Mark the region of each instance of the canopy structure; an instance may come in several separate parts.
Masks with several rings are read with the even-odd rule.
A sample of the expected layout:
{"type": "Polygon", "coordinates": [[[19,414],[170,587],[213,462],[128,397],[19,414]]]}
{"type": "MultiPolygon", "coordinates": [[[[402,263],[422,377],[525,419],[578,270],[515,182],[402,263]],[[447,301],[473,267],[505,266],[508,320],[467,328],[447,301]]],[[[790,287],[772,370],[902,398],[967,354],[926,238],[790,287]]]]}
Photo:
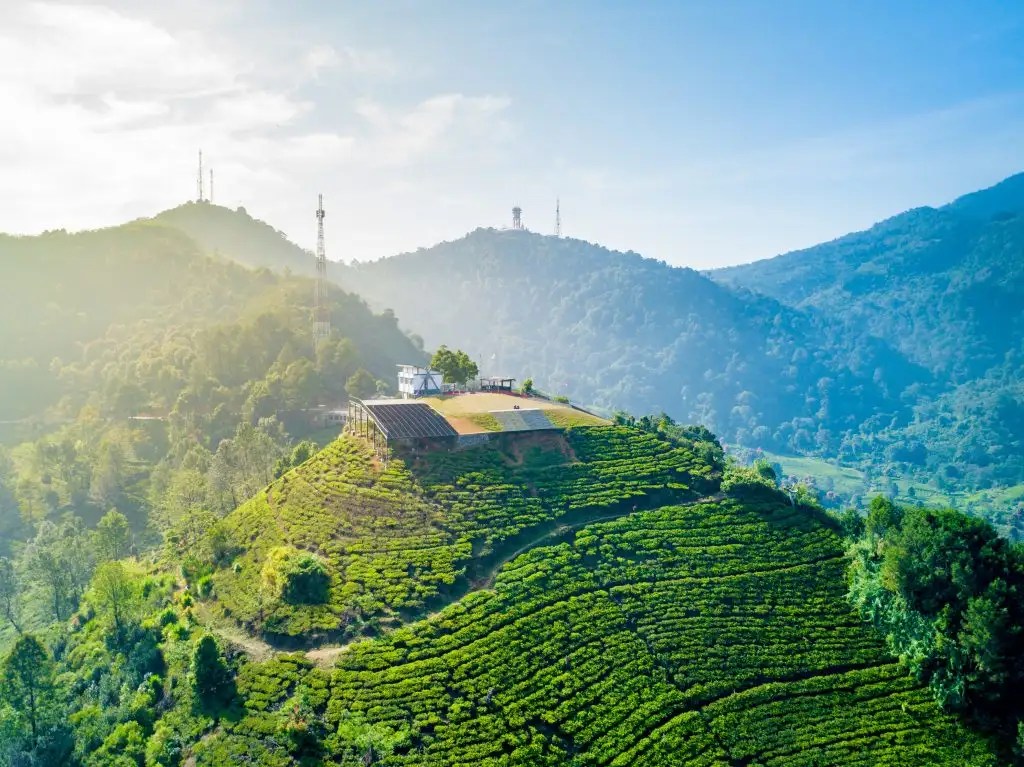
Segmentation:
{"type": "Polygon", "coordinates": [[[441,414],[425,403],[405,400],[362,400],[352,399],[349,404],[349,429],[372,441],[375,451],[386,461],[390,443],[408,443],[420,440],[456,439],[459,433],[441,414]]]}
{"type": "Polygon", "coordinates": [[[487,391],[510,392],[514,389],[515,378],[507,377],[494,376],[490,377],[484,377],[480,378],[480,387],[482,391],[487,391]]]}

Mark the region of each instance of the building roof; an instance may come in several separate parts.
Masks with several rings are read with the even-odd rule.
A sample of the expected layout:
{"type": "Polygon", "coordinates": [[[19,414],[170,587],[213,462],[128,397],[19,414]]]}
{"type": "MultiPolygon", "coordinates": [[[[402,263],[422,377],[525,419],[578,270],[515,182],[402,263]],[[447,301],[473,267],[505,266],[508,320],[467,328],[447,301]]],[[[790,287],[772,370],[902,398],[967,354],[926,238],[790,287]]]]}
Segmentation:
{"type": "Polygon", "coordinates": [[[389,400],[366,400],[361,403],[385,437],[389,439],[456,437],[458,433],[441,414],[426,404],[414,402],[389,400]]]}

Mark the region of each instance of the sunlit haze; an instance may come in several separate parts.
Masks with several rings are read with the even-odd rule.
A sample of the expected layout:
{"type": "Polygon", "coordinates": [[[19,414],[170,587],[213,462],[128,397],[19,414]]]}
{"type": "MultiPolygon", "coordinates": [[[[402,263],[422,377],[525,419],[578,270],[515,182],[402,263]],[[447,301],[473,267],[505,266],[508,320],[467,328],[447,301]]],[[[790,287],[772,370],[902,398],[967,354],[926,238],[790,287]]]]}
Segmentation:
{"type": "Polygon", "coordinates": [[[196,197],[197,150],[215,174],[214,202],[246,209],[309,249],[314,245],[316,193],[325,196],[328,256],[335,260],[372,259],[456,238],[480,226],[506,226],[517,203],[530,230],[552,231],[556,198],[560,198],[565,234],[699,269],[745,262],[834,238],[910,207],[941,204],[1024,168],[1024,8],[1004,3],[925,4],[776,2],[696,3],[472,3],[154,2],[58,3],[5,1],[0,8],[0,163],[0,230],[18,233],[103,227],[157,212],[196,197]]]}

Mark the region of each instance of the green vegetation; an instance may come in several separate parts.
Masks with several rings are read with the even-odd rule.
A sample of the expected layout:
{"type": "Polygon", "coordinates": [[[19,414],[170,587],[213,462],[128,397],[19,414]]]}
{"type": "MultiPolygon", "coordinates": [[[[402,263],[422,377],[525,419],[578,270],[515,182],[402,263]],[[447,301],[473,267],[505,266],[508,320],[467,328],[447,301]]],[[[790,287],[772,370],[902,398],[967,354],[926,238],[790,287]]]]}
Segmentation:
{"type": "MultiPolygon", "coordinates": [[[[70,524],[38,542],[40,561],[66,564],[64,536],[100,564],[77,590],[84,596],[70,620],[14,645],[0,667],[5,692],[0,705],[0,751],[41,764],[83,765],[364,764],[585,765],[873,764],[998,765],[1012,742],[1001,732],[998,746],[940,709],[926,683],[888,653],[884,642],[844,599],[846,561],[835,525],[821,513],[779,495],[770,463],[723,469],[721,449],[707,430],[640,418],[637,426],[580,427],[560,433],[497,435],[481,449],[411,453],[381,466],[365,443],[346,436],[292,468],[225,518],[191,513],[169,532],[163,568],[106,556],[121,550],[123,523],[111,514],[95,534],[70,524]],[[300,653],[268,652],[250,658],[208,615],[220,607],[227,618],[295,643],[367,635],[336,655],[336,667],[327,671],[300,653]],[[46,690],[46,706],[33,708],[30,690],[46,690]],[[188,589],[165,569],[180,569],[188,589]],[[714,494],[728,483],[732,498],[714,494]]],[[[894,513],[868,518],[870,535],[890,536],[905,519],[894,513]]]]}
{"type": "Polygon", "coordinates": [[[502,431],[502,426],[495,416],[489,413],[475,413],[464,416],[465,418],[486,431],[497,432],[502,431]]]}
{"type": "MultiPolygon", "coordinates": [[[[545,411],[563,431],[492,435],[484,446],[462,450],[407,448],[383,463],[362,440],[345,436],[318,452],[307,408],[382,392],[396,362],[425,361],[421,345],[351,294],[331,291],[333,337],[313,348],[308,327],[311,284],[304,278],[247,270],[204,255],[195,241],[168,225],[141,222],[103,232],[0,239],[0,352],[1,419],[14,421],[0,463],[0,765],[127,766],[328,764],[576,765],[1006,764],[1024,743],[1020,701],[1022,551],[984,523],[954,513],[874,503],[868,516],[825,514],[807,484],[792,484],[770,458],[739,466],[705,426],[680,426],[671,416],[616,416],[613,426],[570,407],[545,411]],[[846,559],[839,530],[854,538],[846,559]]],[[[459,272],[464,282],[445,287],[483,299],[503,365],[529,350],[537,379],[569,380],[591,401],[679,407],[744,442],[855,458],[865,481],[901,483],[898,466],[936,470],[935,491],[969,488],[977,503],[1021,497],[1003,481],[1017,470],[1016,348],[994,329],[977,355],[939,351],[911,361],[910,348],[847,332],[824,315],[724,289],[687,270],[522,232],[472,234],[474,261],[464,270],[465,242],[438,246],[432,273],[459,272]],[[548,280],[525,300],[506,266],[548,280]],[[961,388],[944,392],[919,371],[948,371],[961,388]]],[[[223,244],[233,258],[274,241],[277,254],[249,253],[252,264],[295,255],[283,237],[241,213],[194,204],[167,215],[206,242],[233,221],[239,227],[223,244]]],[[[1003,297],[1016,301],[1012,271],[981,268],[990,249],[1013,253],[1014,216],[961,228],[981,292],[991,297],[987,274],[1009,279],[1003,297]]],[[[889,229],[889,245],[906,259],[921,249],[938,272],[955,261],[953,239],[932,248],[926,214],[918,230],[889,229]]],[[[476,375],[464,353],[447,350],[457,375],[476,375]]],[[[387,264],[340,271],[363,278],[393,269],[387,264]]],[[[953,314],[978,308],[956,298],[964,275],[951,288],[953,314]]]]}
{"type": "Polygon", "coordinates": [[[887,655],[880,641],[843,600],[843,558],[839,537],[800,511],[772,500],[754,504],[726,501],[637,512],[611,522],[588,525],[564,542],[519,556],[500,573],[493,589],[474,593],[434,617],[351,647],[328,676],[292,659],[245,666],[239,685],[242,711],[196,747],[197,765],[225,763],[232,754],[250,753],[257,764],[282,764],[310,751],[309,738],[316,739],[316,760],[364,759],[385,764],[563,765],[704,764],[864,764],[997,765],[985,741],[940,711],[928,691],[887,655]],[[281,737],[298,729],[302,737],[281,737]]]}
{"type": "Polygon", "coordinates": [[[393,314],[374,315],[359,298],[332,288],[328,295],[334,335],[313,349],[309,328],[312,283],[306,279],[250,270],[204,254],[196,243],[169,225],[138,221],[122,227],[83,233],[50,232],[36,237],[0,237],[0,420],[25,419],[18,429],[5,432],[13,442],[0,447],[0,555],[8,563],[0,567],[1,648],[13,643],[17,630],[40,631],[51,621],[63,622],[76,610],[96,564],[153,549],[165,537],[176,540],[208,517],[226,514],[266,485],[295,458],[293,441],[317,433],[319,425],[306,409],[344,402],[347,382],[368,377],[375,392],[378,376],[391,376],[397,361],[424,360],[424,352],[399,330],[393,314]]]}
{"type": "Polygon", "coordinates": [[[968,712],[972,718],[1013,735],[1024,718],[1024,705],[1018,693],[1024,683],[1024,598],[1024,550],[1001,539],[989,524],[951,510],[899,507],[880,497],[872,501],[862,536],[852,549],[851,597],[862,614],[882,631],[893,650],[906,660],[919,678],[928,683],[940,702],[952,709],[968,712]]]}
{"type": "Polygon", "coordinates": [[[197,575],[211,573],[213,599],[232,619],[272,637],[303,637],[314,631],[345,638],[374,632],[401,616],[415,615],[468,579],[467,569],[522,533],[564,517],[653,504],[666,495],[683,500],[715,489],[718,469],[697,457],[688,443],[676,443],[624,428],[587,427],[549,435],[496,437],[500,442],[456,453],[434,452],[392,460],[386,469],[378,464],[366,443],[348,436],[335,442],[300,467],[289,472],[210,529],[202,560],[190,565],[197,575]],[[319,590],[317,599],[289,597],[288,585],[300,563],[315,572],[319,590]]]}
{"type": "Polygon", "coordinates": [[[442,372],[444,383],[453,383],[464,384],[478,375],[479,369],[476,363],[471,360],[467,353],[461,350],[452,350],[442,344],[430,359],[430,368],[442,372]]]}
{"type": "MultiPolygon", "coordinates": [[[[1024,482],[1024,456],[1019,446],[1024,435],[1024,386],[1020,339],[1024,330],[1020,306],[1024,304],[1024,269],[1017,255],[1024,240],[1024,177],[1019,175],[943,207],[914,209],[868,229],[806,250],[712,273],[725,284],[748,286],[807,314],[830,317],[849,333],[866,333],[891,345],[906,362],[919,366],[903,395],[910,407],[896,420],[880,414],[851,429],[840,425],[828,410],[819,417],[834,444],[820,453],[869,472],[869,484],[898,483],[900,495],[911,502],[954,503],[961,509],[985,514],[1006,533],[1021,537],[1023,505],[1002,496],[999,488],[1024,482]],[[964,494],[992,489],[996,491],[971,498],[964,494]]],[[[788,453],[801,446],[775,444],[788,453]]],[[[840,394],[832,382],[828,392],[840,394]]],[[[887,365],[906,363],[893,358],[887,365]]]]}

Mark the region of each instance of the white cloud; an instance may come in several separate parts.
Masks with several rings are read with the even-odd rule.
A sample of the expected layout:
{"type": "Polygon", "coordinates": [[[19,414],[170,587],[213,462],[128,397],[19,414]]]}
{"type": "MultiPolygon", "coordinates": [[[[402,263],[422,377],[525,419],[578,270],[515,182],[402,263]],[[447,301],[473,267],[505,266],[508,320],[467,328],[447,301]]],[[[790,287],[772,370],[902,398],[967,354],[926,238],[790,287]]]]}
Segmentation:
{"type": "MultiPolygon", "coordinates": [[[[0,9],[0,102],[11,119],[0,120],[0,231],[29,232],[50,228],[93,228],[152,213],[195,196],[195,156],[199,147],[217,175],[218,202],[248,207],[308,245],[308,201],[319,188],[362,201],[362,190],[396,189],[398,180],[407,185],[403,193],[429,197],[430,174],[422,168],[450,163],[451,157],[484,158],[511,135],[505,98],[451,94],[421,98],[401,106],[364,95],[337,102],[319,92],[315,103],[303,81],[328,91],[397,71],[391,54],[323,44],[307,48],[304,55],[285,44],[281,50],[252,50],[222,31],[173,28],[125,10],[96,5],[35,2],[0,9]]],[[[380,226],[368,208],[359,221],[368,230],[380,226]]],[[[371,241],[369,231],[351,235],[371,241]]],[[[383,253],[400,249],[394,241],[383,253]]]]}

